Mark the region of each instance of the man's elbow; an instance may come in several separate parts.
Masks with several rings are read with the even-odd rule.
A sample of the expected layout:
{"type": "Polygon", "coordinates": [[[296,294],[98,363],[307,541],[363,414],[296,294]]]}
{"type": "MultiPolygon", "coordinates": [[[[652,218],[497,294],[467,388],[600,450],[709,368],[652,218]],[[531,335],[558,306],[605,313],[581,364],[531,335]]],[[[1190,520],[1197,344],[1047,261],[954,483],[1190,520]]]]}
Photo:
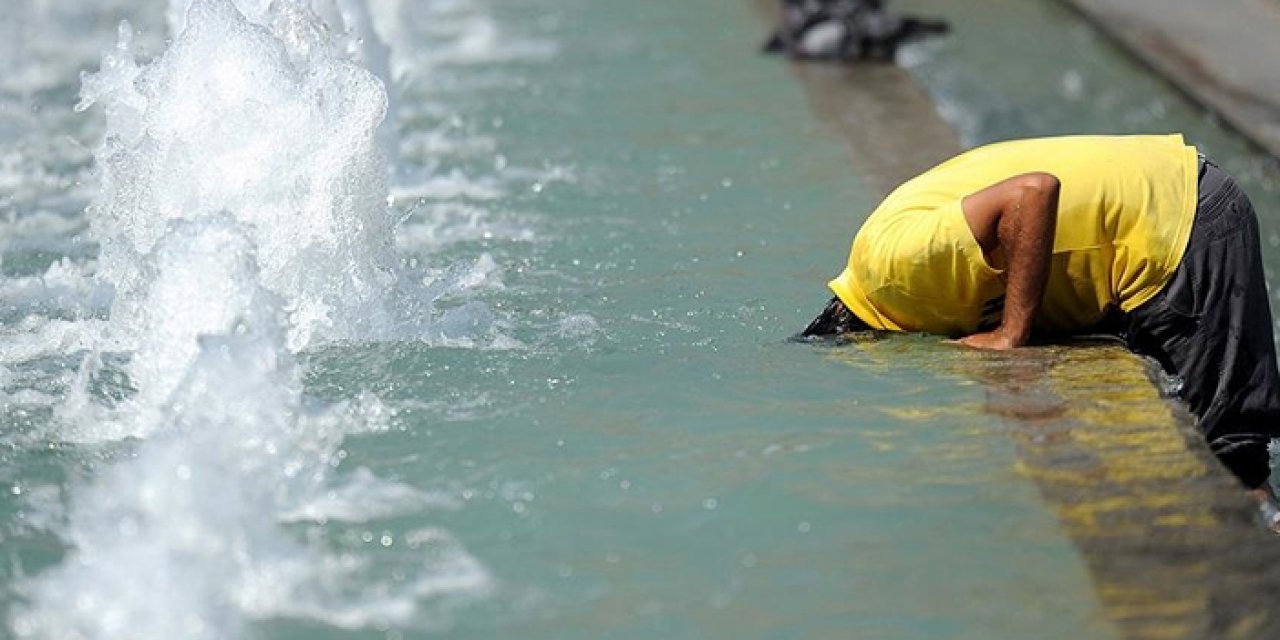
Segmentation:
{"type": "Polygon", "coordinates": [[[1061,184],[1058,178],[1051,173],[1043,172],[1032,172],[1022,176],[1019,185],[1024,190],[1033,192],[1039,195],[1056,200],[1061,184]]]}

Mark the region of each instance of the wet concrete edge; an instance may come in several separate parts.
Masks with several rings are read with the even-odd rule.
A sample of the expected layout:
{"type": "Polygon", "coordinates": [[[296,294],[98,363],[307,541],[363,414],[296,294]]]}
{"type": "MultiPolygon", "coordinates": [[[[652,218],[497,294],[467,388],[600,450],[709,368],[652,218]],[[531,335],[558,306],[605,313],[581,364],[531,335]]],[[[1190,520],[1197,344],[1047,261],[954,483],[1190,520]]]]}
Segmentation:
{"type": "Polygon", "coordinates": [[[1165,79],[1182,94],[1211,112],[1261,150],[1280,160],[1280,73],[1271,73],[1277,61],[1267,55],[1241,55],[1238,48],[1222,40],[1224,31],[1242,34],[1259,28],[1261,19],[1274,38],[1280,33],[1280,5],[1269,19],[1269,11],[1252,5],[1253,16],[1240,9],[1226,10],[1226,5],[1205,4],[1200,15],[1173,12],[1162,2],[1123,0],[1057,0],[1079,15],[1140,62],[1165,79]],[[1217,69],[1240,69],[1258,77],[1268,77],[1269,81],[1246,86],[1219,73],[1217,69]],[[1218,28],[1216,35],[1196,27],[1204,20],[1214,21],[1227,29],[1218,28]]]}

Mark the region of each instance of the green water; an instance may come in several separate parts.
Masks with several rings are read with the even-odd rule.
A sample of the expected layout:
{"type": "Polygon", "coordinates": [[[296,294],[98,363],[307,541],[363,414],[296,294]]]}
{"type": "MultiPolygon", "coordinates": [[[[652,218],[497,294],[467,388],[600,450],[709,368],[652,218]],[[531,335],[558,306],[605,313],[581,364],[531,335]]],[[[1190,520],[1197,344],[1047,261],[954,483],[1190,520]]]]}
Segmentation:
{"type": "MultiPolygon", "coordinates": [[[[527,245],[488,244],[500,264],[523,265],[494,300],[520,321],[588,313],[600,326],[589,340],[519,334],[532,353],[402,353],[385,362],[360,358],[357,366],[392,373],[375,391],[388,398],[492,395],[482,417],[407,416],[407,434],[351,443],[352,456],[381,474],[464,484],[483,491],[462,510],[434,516],[491,569],[501,585],[495,598],[458,612],[453,637],[770,637],[951,638],[1107,636],[1080,560],[1030,482],[1016,472],[1012,440],[980,409],[983,394],[973,381],[935,372],[935,363],[968,356],[932,339],[902,340],[878,362],[851,364],[829,356],[829,349],[786,342],[826,298],[822,283],[842,261],[854,226],[875,198],[850,172],[842,146],[811,120],[801,90],[778,61],[751,55],[762,26],[748,6],[684,3],[521,2],[492,7],[505,26],[552,21],[560,52],[550,64],[510,64],[505,71],[521,82],[438,96],[479,124],[503,122],[494,133],[513,164],[572,164],[578,181],[513,196],[498,208],[530,213],[543,240],[527,245]]],[[[325,361],[339,372],[351,359],[344,353],[325,361]]]]}
{"type": "MultiPolygon", "coordinates": [[[[309,396],[340,401],[370,390],[396,411],[390,431],[348,436],[340,476],[366,467],[379,477],[452,498],[457,506],[349,522],[285,524],[290,536],[370,562],[368,591],[424,555],[407,537],[425,529],[444,529],[493,579],[488,591],[421,598],[413,624],[342,629],[300,616],[251,621],[252,637],[649,638],[1108,638],[1118,636],[1089,570],[1092,556],[1058,519],[1069,503],[1028,467],[1025,420],[993,406],[993,378],[1024,363],[1057,362],[1047,351],[997,360],[923,336],[836,346],[788,342],[828,297],[822,284],[843,265],[849,240],[878,195],[852,173],[844,144],[811,115],[806,97],[784,62],[754,54],[765,25],[747,2],[593,2],[589,0],[494,0],[481,3],[403,3],[400,44],[428,54],[450,38],[439,17],[471,12],[492,19],[508,54],[438,60],[400,86],[401,173],[425,170],[502,183],[494,197],[401,198],[407,232],[446,222],[424,245],[408,243],[405,257],[439,269],[490,256],[501,281],[451,305],[480,300],[492,308],[514,348],[443,347],[414,342],[336,345],[303,354],[309,396]],[[438,149],[420,141],[437,130],[459,143],[438,149]]],[[[966,4],[904,0],[900,7],[953,19],[955,37],[909,51],[908,64],[968,145],[1008,137],[1067,132],[1182,130],[1239,175],[1259,202],[1265,237],[1280,245],[1269,165],[1052,3],[987,0],[966,4]]],[[[16,446],[6,456],[9,483],[56,487],[55,504],[131,450],[128,444],[109,448],[16,446]]],[[[66,551],[27,499],[4,493],[6,605],[22,602],[25,578],[61,561],[66,551]]],[[[36,272],[60,254],[79,255],[53,237],[9,245],[6,275],[36,272]]],[[[1173,423],[1151,384],[1136,373],[1114,383],[1153,424],[1173,423]]],[[[6,432],[49,419],[6,410],[6,432]]],[[[73,368],[80,354],[70,352],[38,366],[73,368]]],[[[91,32],[108,43],[114,13],[91,32]]],[[[158,2],[131,11],[158,21],[158,2]]],[[[1103,400],[1085,407],[1101,414],[1121,403],[1103,400]]],[[[1101,362],[1134,363],[1109,350],[1101,362]]]]}

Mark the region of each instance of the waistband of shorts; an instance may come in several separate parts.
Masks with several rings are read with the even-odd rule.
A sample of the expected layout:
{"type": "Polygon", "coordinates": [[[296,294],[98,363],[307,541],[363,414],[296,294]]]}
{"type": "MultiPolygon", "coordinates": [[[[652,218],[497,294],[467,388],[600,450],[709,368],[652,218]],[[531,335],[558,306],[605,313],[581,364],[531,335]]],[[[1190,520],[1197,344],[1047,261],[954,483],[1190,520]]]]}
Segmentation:
{"type": "Polygon", "coordinates": [[[1232,197],[1239,191],[1239,187],[1228,173],[1224,171],[1212,160],[1201,154],[1199,158],[1197,188],[1197,210],[1210,206],[1218,204],[1227,198],[1232,197]]]}

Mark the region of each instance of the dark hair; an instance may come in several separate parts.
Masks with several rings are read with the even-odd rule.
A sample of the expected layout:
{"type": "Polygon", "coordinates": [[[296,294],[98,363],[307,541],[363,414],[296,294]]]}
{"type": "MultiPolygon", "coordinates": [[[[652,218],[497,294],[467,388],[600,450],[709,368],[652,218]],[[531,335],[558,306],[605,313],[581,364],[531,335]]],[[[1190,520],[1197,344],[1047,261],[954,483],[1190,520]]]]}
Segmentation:
{"type": "Polygon", "coordinates": [[[870,330],[872,328],[851,312],[838,297],[832,297],[828,302],[822,312],[800,333],[800,337],[810,337],[831,336],[845,333],[870,330]]]}

